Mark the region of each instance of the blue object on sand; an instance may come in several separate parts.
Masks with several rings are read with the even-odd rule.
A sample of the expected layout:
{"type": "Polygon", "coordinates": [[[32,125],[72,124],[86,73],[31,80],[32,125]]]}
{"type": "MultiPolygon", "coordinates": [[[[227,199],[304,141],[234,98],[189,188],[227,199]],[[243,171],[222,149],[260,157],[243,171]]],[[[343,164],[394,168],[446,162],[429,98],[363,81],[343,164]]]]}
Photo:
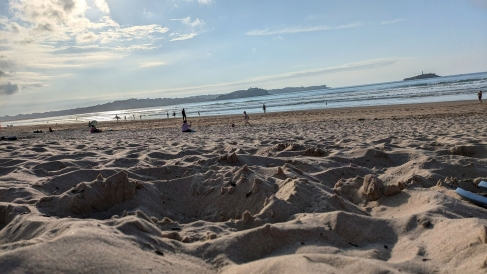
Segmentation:
{"type": "Polygon", "coordinates": [[[475,204],[483,207],[487,207],[487,197],[484,197],[480,195],[470,192],[461,188],[457,188],[455,192],[464,198],[475,204]]]}
{"type": "Polygon", "coordinates": [[[478,186],[483,189],[486,190],[487,190],[487,182],[485,181],[481,181],[478,186]]]}

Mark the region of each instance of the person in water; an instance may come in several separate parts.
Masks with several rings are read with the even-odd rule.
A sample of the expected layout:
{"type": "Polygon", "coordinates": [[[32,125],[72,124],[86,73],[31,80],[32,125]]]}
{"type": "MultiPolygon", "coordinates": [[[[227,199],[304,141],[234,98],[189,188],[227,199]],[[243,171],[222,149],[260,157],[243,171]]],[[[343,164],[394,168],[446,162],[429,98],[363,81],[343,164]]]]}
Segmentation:
{"type": "Polygon", "coordinates": [[[188,124],[186,120],[185,119],[183,122],[183,124],[181,128],[182,132],[192,132],[191,128],[190,130],[191,124],[188,124]]]}
{"type": "Polygon", "coordinates": [[[263,108],[264,115],[266,112],[266,107],[264,103],[262,108],[263,108]]]}

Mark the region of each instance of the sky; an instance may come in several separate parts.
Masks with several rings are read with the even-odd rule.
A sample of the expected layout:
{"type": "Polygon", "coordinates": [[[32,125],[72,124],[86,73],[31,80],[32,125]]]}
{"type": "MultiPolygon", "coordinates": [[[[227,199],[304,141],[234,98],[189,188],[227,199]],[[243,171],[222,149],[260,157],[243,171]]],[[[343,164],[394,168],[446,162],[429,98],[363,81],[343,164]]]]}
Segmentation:
{"type": "Polygon", "coordinates": [[[252,87],[268,89],[304,86],[324,85],[338,87],[394,81],[432,71],[441,76],[487,71],[487,0],[339,0],[60,0],[0,0],[0,115],[14,115],[67,109],[132,98],[168,98],[227,93],[252,87]]]}

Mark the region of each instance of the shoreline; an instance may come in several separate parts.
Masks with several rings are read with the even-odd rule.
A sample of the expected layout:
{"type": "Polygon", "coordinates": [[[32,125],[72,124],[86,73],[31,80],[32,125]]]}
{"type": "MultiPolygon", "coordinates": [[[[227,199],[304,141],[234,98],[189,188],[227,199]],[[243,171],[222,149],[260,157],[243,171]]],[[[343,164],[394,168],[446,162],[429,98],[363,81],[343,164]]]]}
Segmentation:
{"type": "MultiPolygon", "coordinates": [[[[269,112],[263,115],[262,111],[255,113],[247,111],[250,117],[251,124],[265,124],[271,122],[276,122],[284,116],[291,122],[312,122],[326,120],[371,119],[389,119],[418,118],[446,116],[469,115],[487,113],[487,104],[481,104],[476,100],[469,100],[467,101],[437,102],[433,103],[408,104],[338,108],[319,109],[277,112],[269,112]]],[[[103,130],[111,129],[116,130],[158,128],[169,128],[180,127],[182,123],[182,118],[178,112],[178,117],[174,118],[150,119],[143,120],[111,121],[100,121],[97,127],[103,130]]],[[[54,131],[65,130],[82,130],[87,121],[78,123],[26,125],[9,128],[2,125],[0,133],[19,133],[37,130],[41,130],[45,133],[48,132],[48,127],[52,127],[54,131]]],[[[237,126],[243,124],[243,120],[242,115],[218,115],[214,116],[191,116],[186,119],[194,125],[192,126],[207,126],[230,125],[233,123],[237,126]]]]}

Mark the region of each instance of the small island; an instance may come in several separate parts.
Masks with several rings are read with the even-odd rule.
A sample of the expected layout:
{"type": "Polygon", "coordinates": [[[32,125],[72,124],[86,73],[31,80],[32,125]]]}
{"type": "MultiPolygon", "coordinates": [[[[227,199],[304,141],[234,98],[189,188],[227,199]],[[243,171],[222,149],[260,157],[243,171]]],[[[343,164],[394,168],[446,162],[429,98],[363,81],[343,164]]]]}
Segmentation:
{"type": "Polygon", "coordinates": [[[264,89],[256,88],[250,88],[247,90],[240,90],[232,92],[228,94],[221,95],[214,99],[215,100],[220,100],[235,99],[251,97],[258,96],[262,96],[269,95],[268,91],[264,89]]]}
{"type": "Polygon", "coordinates": [[[423,71],[421,75],[413,76],[415,77],[405,78],[404,81],[412,80],[425,79],[430,78],[441,77],[439,76],[434,73],[428,73],[424,74],[423,71]]]}

